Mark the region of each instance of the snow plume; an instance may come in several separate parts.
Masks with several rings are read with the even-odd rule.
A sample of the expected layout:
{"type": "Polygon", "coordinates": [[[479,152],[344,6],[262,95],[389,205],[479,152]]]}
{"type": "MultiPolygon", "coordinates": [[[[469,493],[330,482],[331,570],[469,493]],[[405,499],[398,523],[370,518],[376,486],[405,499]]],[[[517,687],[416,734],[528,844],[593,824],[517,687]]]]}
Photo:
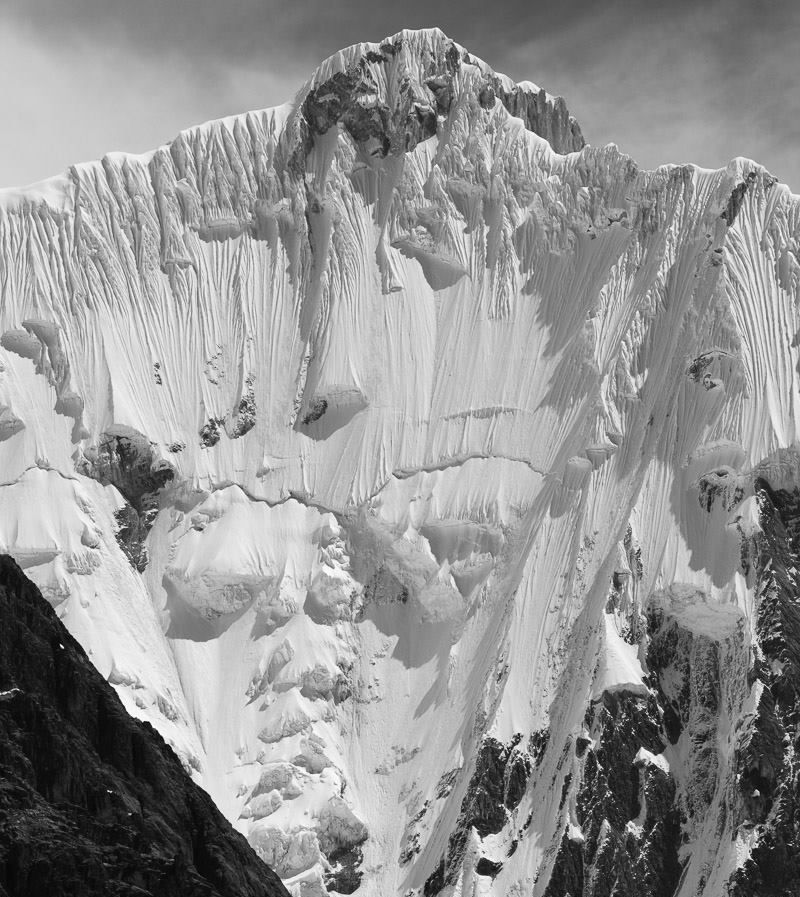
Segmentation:
{"type": "Polygon", "coordinates": [[[153,722],[192,773],[297,895],[589,894],[616,869],[619,894],[717,894],[764,839],[753,770],[742,792],[742,739],[765,714],[756,617],[770,567],[763,534],[765,490],[796,487],[800,201],[756,164],[740,158],[718,172],[683,166],[643,171],[613,146],[587,147],[565,104],[526,82],[517,86],[435,30],[355,46],[327,60],[290,105],[200,125],[146,156],[114,155],[26,191],[0,193],[0,501],[0,547],[24,566],[134,714],[153,722]]]}

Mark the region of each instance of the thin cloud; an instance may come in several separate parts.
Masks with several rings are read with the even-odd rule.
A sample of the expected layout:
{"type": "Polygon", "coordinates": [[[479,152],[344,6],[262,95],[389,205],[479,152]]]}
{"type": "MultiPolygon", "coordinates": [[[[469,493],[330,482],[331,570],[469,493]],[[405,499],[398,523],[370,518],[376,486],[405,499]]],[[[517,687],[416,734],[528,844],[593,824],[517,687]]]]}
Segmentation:
{"type": "MultiPolygon", "coordinates": [[[[516,47],[525,35],[553,37],[568,33],[598,6],[590,0],[563,0],[541,3],[519,0],[498,5],[479,0],[464,0],[456,5],[449,0],[408,0],[402,3],[382,3],[371,0],[350,0],[346,3],[332,3],[328,0],[299,0],[288,4],[283,0],[183,0],[71,0],[66,6],[62,0],[5,0],[4,11],[20,23],[35,27],[42,39],[61,41],[67,35],[82,35],[117,46],[130,45],[143,55],[167,51],[188,56],[201,65],[204,59],[253,60],[268,53],[285,62],[300,57],[313,63],[347,45],[363,40],[376,40],[402,29],[437,26],[476,53],[502,55],[508,47],[516,47]]],[[[681,14],[695,6],[695,0],[676,0],[668,4],[639,0],[612,0],[601,7],[607,20],[640,20],[657,24],[670,15],[681,14]]]]}

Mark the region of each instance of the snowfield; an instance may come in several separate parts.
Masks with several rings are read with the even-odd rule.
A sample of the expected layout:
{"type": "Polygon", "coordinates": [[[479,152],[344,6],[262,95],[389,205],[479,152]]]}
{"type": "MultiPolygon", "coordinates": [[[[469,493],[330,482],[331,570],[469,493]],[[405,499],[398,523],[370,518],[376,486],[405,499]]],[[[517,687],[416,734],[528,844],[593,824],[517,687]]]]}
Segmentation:
{"type": "MultiPolygon", "coordinates": [[[[0,192],[0,544],[24,567],[134,715],[150,721],[172,745],[185,766],[297,896],[565,895],[566,858],[627,831],[636,854],[654,850],[653,807],[681,808],[675,845],[676,894],[715,897],[754,849],[753,810],[738,789],[740,739],[757,714],[763,684],[747,676],[757,646],[758,564],[748,550],[761,533],[756,480],[794,489],[798,474],[800,200],[758,165],[740,157],[718,172],[687,165],[644,171],[614,146],[586,147],[565,106],[530,83],[515,85],[434,29],[352,47],[325,61],[291,104],[201,125],[145,156],[114,154],[29,189],[0,192]],[[587,757],[599,757],[621,707],[660,722],[668,705],[683,720],[677,740],[633,735],[621,774],[633,781],[635,806],[618,827],[607,808],[587,815],[587,757]],[[499,792],[473,797],[499,768],[499,792]],[[719,700],[705,701],[702,683],[712,683],[719,700]]],[[[635,894],[656,893],[639,871],[635,894]]]]}

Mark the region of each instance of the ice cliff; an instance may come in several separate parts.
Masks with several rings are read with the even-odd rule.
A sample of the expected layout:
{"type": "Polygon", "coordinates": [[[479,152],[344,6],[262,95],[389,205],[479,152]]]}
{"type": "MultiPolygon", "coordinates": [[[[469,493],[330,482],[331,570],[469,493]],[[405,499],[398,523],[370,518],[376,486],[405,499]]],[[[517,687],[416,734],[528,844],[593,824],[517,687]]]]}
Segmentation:
{"type": "Polygon", "coordinates": [[[14,555],[135,716],[151,721],[222,810],[297,897],[355,893],[364,897],[650,895],[779,894],[778,872],[796,883],[800,606],[795,585],[800,567],[799,355],[800,200],[758,165],[740,157],[718,172],[687,165],[644,171],[614,146],[587,147],[565,104],[527,81],[516,85],[434,29],[355,46],[325,61],[291,104],[205,124],[145,156],[115,154],[24,190],[0,192],[0,551],[14,555]]]}

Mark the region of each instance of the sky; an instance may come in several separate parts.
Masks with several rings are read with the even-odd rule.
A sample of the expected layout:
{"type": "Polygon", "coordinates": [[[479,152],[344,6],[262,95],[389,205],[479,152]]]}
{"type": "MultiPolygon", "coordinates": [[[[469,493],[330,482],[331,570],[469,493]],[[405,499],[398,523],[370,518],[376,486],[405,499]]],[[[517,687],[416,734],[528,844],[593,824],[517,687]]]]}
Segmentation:
{"type": "Polygon", "coordinates": [[[28,184],[112,151],[145,152],[171,139],[182,129],[207,120],[289,101],[323,58],[358,41],[377,41],[403,28],[438,27],[497,70],[565,97],[589,144],[615,143],[643,166],[689,162],[716,169],[736,156],[752,157],[800,194],[800,0],[542,0],[391,0],[290,0],[1,0],[0,17],[0,187],[28,184]]]}

